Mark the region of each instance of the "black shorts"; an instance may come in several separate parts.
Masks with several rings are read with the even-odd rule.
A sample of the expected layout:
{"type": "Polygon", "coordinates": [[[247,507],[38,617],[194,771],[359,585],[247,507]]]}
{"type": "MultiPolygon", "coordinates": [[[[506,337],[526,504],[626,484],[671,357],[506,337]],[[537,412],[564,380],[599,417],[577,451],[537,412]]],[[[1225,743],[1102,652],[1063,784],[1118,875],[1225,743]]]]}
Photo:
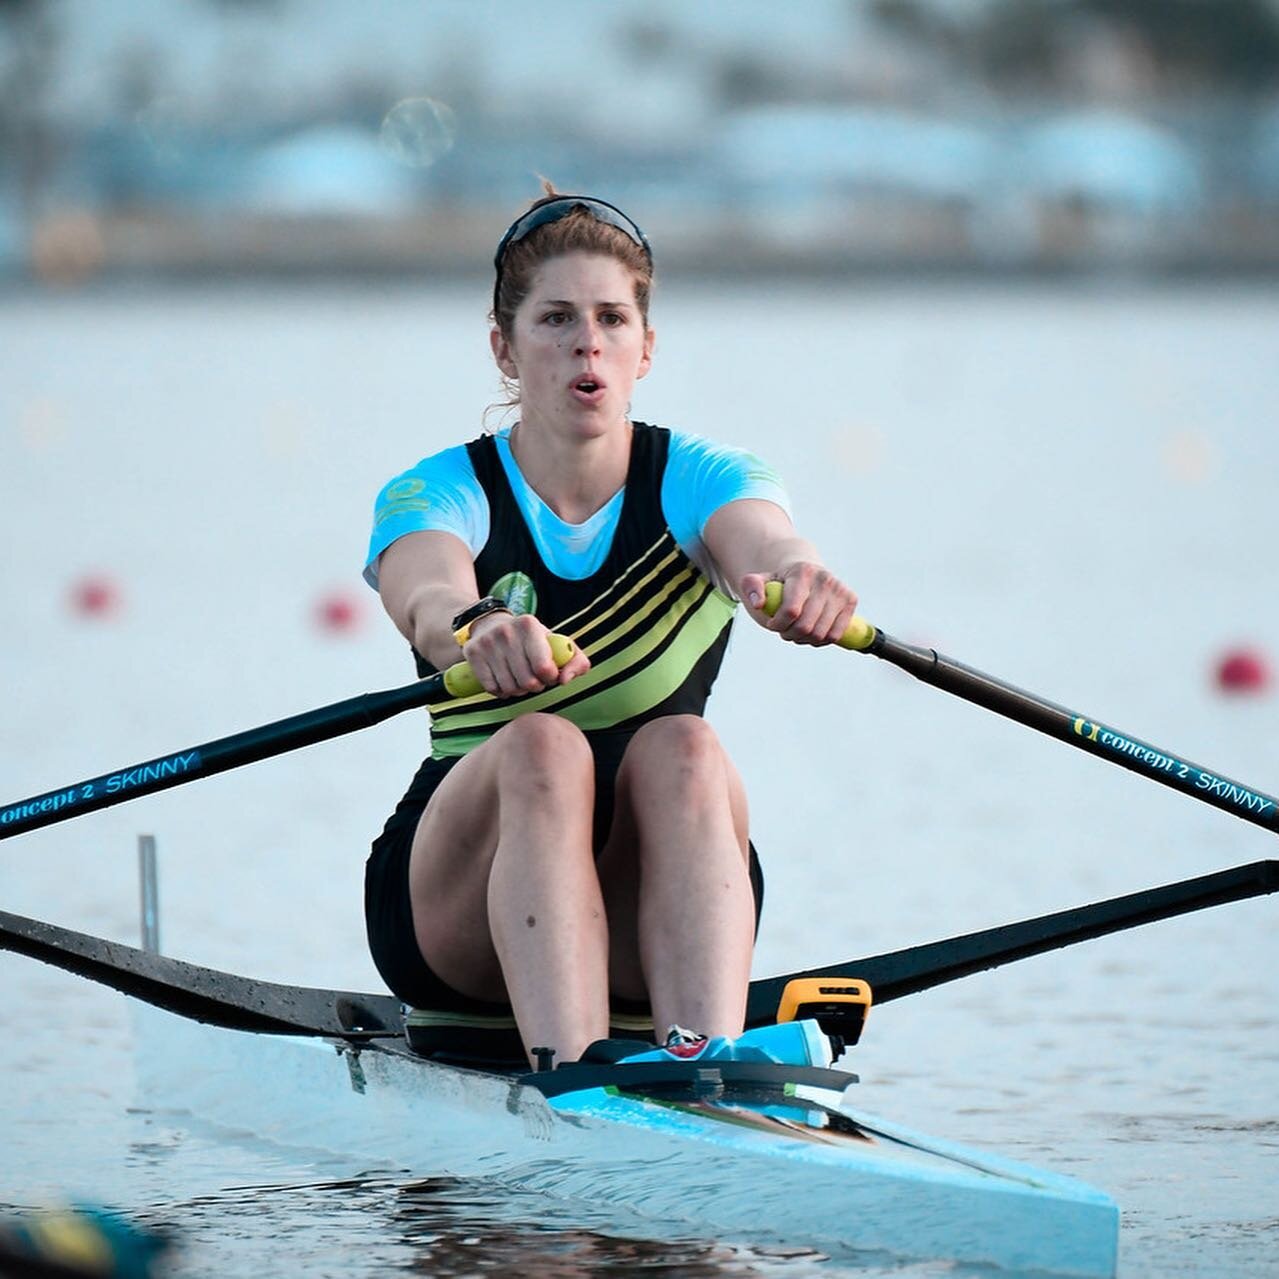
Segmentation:
{"type": "MultiPolygon", "coordinates": [[[[428,967],[418,946],[413,923],[408,878],[410,853],[417,827],[427,803],[458,758],[425,760],[374,844],[365,867],[365,915],[370,952],[376,968],[390,990],[403,1002],[417,1008],[509,1015],[509,1006],[477,1000],[452,989],[428,967]]],[[[632,732],[587,734],[597,766],[593,830],[597,854],[606,840],[612,821],[615,777],[632,732]]],[[[764,893],[764,878],[755,849],[751,843],[749,869],[758,928],[764,893]]]]}

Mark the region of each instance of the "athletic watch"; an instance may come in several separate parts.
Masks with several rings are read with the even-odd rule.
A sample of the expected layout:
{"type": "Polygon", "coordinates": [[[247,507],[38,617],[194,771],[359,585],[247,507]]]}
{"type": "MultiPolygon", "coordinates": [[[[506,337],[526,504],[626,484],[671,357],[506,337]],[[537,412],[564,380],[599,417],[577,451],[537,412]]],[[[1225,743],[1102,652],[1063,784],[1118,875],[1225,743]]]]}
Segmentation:
{"type": "Polygon", "coordinates": [[[500,612],[509,614],[511,610],[503,600],[491,595],[482,598],[477,602],[458,613],[452,620],[451,624],[455,639],[459,646],[464,646],[469,639],[472,626],[480,619],[491,614],[500,612]]]}

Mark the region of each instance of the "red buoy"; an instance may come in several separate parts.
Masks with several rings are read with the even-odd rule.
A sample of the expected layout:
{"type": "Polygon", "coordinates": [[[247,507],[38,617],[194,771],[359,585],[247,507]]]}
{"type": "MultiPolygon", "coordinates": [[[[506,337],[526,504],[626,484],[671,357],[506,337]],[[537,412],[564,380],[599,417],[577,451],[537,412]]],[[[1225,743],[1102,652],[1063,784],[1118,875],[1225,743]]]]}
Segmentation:
{"type": "Polygon", "coordinates": [[[71,584],[69,600],[72,611],[78,616],[87,619],[102,620],[118,613],[123,605],[122,593],[117,583],[107,575],[96,573],[84,576],[71,584]]]}
{"type": "Polygon", "coordinates": [[[1217,687],[1227,693],[1257,694],[1266,691],[1271,683],[1272,673],[1268,658],[1262,651],[1254,647],[1237,647],[1224,652],[1217,663],[1215,676],[1217,687]]]}
{"type": "Polygon", "coordinates": [[[316,605],[314,614],[317,624],[321,629],[335,634],[348,633],[357,629],[362,622],[363,614],[362,606],[353,595],[343,592],[332,592],[320,598],[316,605]]]}

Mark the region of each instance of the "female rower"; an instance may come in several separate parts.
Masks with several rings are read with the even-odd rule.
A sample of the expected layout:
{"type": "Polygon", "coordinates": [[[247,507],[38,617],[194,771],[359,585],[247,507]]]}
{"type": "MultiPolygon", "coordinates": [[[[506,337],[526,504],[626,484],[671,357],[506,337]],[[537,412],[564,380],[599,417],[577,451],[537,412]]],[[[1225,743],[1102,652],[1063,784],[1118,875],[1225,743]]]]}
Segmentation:
{"type": "Polygon", "coordinates": [[[647,239],[627,215],[604,201],[548,189],[505,233],[496,252],[491,349],[520,413],[515,426],[436,454],[391,481],[378,496],[366,575],[425,673],[467,660],[486,694],[432,707],[432,750],[374,846],[367,867],[366,912],[372,957],[388,986],[407,1004],[450,1011],[509,1005],[527,1050],[549,1045],[563,1063],[608,1034],[610,1000],[648,1002],[657,1028],[685,1025],[712,1037],[742,1032],[762,886],[741,777],[701,713],[722,658],[738,597],[757,622],[796,644],[829,645],[847,629],[857,599],[793,528],[780,480],[759,459],[688,434],[630,420],[633,385],[651,369],[655,334],[648,321],[654,262],[647,239]],[[767,580],[783,582],[782,603],[771,619],[760,609],[767,580]],[[573,638],[577,650],[558,668],[547,634],[573,638]]]}

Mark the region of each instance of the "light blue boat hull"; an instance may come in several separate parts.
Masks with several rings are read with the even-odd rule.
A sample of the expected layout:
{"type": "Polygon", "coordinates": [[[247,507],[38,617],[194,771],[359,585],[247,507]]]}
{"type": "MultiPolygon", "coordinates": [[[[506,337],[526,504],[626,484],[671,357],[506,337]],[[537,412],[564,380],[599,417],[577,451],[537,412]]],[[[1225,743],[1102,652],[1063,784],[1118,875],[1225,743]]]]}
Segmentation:
{"type": "Polygon", "coordinates": [[[872,1251],[907,1258],[942,1258],[1078,1276],[1113,1276],[1117,1258],[1118,1208],[1108,1196],[1075,1180],[911,1132],[852,1108],[838,1089],[798,1084],[780,1106],[654,1101],[595,1086],[549,1098],[512,1078],[425,1061],[405,1051],[304,1037],[251,1034],[204,1026],[144,1005],[135,1005],[139,1085],[145,1105],[187,1111],[207,1122],[290,1148],[349,1156],[365,1168],[407,1170],[413,1177],[486,1177],[507,1186],[651,1220],[662,1233],[772,1240],[837,1252],[872,1251]]]}

